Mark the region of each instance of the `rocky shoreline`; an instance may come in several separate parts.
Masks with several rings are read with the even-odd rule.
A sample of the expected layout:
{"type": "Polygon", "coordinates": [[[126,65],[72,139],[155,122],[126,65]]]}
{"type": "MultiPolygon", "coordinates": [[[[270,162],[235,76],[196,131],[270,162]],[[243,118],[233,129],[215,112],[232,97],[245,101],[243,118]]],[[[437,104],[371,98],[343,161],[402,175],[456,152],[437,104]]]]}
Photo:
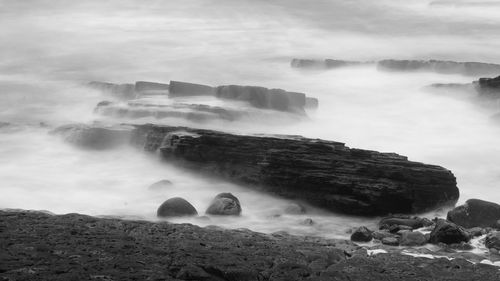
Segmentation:
{"type": "Polygon", "coordinates": [[[0,211],[0,279],[5,280],[473,280],[499,280],[500,274],[498,267],[479,263],[473,264],[461,258],[452,259],[442,258],[432,259],[392,253],[375,254],[348,241],[306,237],[291,236],[283,233],[267,234],[256,233],[245,229],[227,230],[216,227],[202,228],[187,224],[173,224],[166,222],[153,222],[98,218],[78,214],[54,215],[39,212],[12,210],[0,211]]]}

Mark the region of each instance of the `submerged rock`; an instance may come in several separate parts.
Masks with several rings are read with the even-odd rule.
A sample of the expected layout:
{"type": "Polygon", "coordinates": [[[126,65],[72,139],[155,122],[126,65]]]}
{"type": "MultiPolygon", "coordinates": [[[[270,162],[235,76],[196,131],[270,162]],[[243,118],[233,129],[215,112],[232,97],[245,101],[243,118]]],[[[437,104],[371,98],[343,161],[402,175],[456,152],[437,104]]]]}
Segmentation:
{"type": "Polygon", "coordinates": [[[241,205],[237,197],[236,197],[230,193],[220,193],[213,199],[210,205],[206,210],[206,214],[215,215],[229,215],[236,216],[240,215],[242,210],[241,205]]]}
{"type": "Polygon", "coordinates": [[[466,230],[459,226],[451,222],[441,219],[439,219],[436,224],[435,228],[433,230],[430,234],[430,242],[435,244],[439,243],[450,244],[458,244],[462,242],[468,242],[470,239],[470,235],[466,230]]]}
{"type": "Polygon", "coordinates": [[[447,217],[448,220],[466,228],[479,227],[485,227],[500,228],[500,205],[495,203],[477,199],[468,199],[464,205],[459,206],[448,212],[447,217]]]}
{"type": "Polygon", "coordinates": [[[64,136],[65,140],[70,143],[86,148],[100,150],[113,148],[121,145],[128,144],[130,141],[131,132],[133,127],[123,125],[117,126],[92,126],[81,124],[72,124],[61,126],[51,131],[52,134],[56,134],[64,136]]]}
{"type": "Polygon", "coordinates": [[[189,202],[182,198],[178,197],[174,197],[167,200],[161,204],[157,211],[157,217],[171,217],[190,216],[194,216],[198,214],[196,210],[189,202]]]}
{"type": "Polygon", "coordinates": [[[241,183],[253,188],[330,210],[354,214],[371,215],[420,212],[456,202],[459,194],[455,178],[451,172],[441,167],[408,161],[406,157],[395,154],[348,148],[343,143],[291,136],[261,136],[235,135],[214,131],[177,127],[145,125],[138,126],[134,133],[134,143],[150,151],[159,151],[165,160],[174,161],[185,167],[241,183]],[[192,132],[195,136],[187,134],[176,132],[192,132]]]}
{"type": "Polygon", "coordinates": [[[379,61],[377,64],[378,69],[382,70],[397,71],[429,71],[446,74],[459,74],[476,76],[474,75],[491,75],[500,73],[500,65],[496,64],[476,62],[460,62],[452,61],[430,60],[402,60],[388,59],[379,61]]]}
{"type": "Polygon", "coordinates": [[[302,204],[296,203],[293,203],[289,204],[285,207],[284,212],[287,214],[294,214],[292,215],[304,214],[306,213],[306,209],[302,204]]]}
{"type": "Polygon", "coordinates": [[[164,190],[172,186],[173,184],[171,181],[167,180],[163,179],[165,180],[161,180],[152,184],[147,188],[150,190],[164,190]]]}
{"type": "Polygon", "coordinates": [[[367,228],[363,226],[362,226],[358,228],[352,233],[352,234],[350,238],[352,241],[359,242],[368,242],[372,240],[373,239],[372,232],[372,231],[367,228]]]}

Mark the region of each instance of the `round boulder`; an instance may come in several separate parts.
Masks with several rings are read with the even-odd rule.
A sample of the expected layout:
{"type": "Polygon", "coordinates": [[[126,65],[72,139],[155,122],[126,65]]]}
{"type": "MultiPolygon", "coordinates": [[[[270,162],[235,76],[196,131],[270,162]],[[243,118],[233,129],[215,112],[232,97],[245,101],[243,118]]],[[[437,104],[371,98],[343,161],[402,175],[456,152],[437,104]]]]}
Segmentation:
{"type": "Polygon", "coordinates": [[[351,240],[357,242],[368,242],[372,240],[372,231],[371,231],[367,228],[365,226],[361,226],[354,231],[351,236],[351,240]]]}
{"type": "Polygon", "coordinates": [[[298,203],[292,203],[288,205],[285,208],[284,212],[287,214],[297,215],[300,214],[305,214],[306,212],[306,208],[302,205],[298,203]]]}
{"type": "Polygon", "coordinates": [[[240,215],[242,210],[239,200],[235,196],[230,193],[220,193],[213,199],[210,205],[206,210],[206,214],[215,215],[224,215],[228,216],[231,215],[236,216],[240,215]]]}
{"type": "Polygon", "coordinates": [[[500,205],[495,203],[477,199],[468,199],[464,205],[459,206],[448,212],[447,217],[448,220],[466,228],[481,227],[485,227],[500,228],[500,205]]]}
{"type": "Polygon", "coordinates": [[[174,197],[167,200],[158,208],[157,213],[157,217],[169,217],[190,216],[194,216],[198,214],[196,210],[189,202],[182,198],[178,197],[174,197]]]}

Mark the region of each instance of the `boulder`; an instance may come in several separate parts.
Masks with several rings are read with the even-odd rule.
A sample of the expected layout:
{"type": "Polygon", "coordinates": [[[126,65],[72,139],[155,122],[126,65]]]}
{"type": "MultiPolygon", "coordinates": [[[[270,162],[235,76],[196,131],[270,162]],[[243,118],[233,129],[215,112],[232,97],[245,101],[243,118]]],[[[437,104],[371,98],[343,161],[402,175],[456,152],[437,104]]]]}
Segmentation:
{"type": "Polygon", "coordinates": [[[489,249],[493,249],[500,250],[500,231],[496,231],[494,232],[490,232],[492,233],[488,234],[485,240],[485,246],[489,249]]]}
{"type": "Polygon", "coordinates": [[[352,233],[352,234],[350,238],[352,241],[359,242],[368,242],[372,240],[373,239],[372,232],[367,228],[363,226],[359,227],[352,233]]]}
{"type": "Polygon", "coordinates": [[[164,190],[173,185],[171,181],[167,180],[163,179],[165,180],[161,180],[152,184],[147,188],[150,190],[156,190],[154,191],[160,190],[164,190]]]}
{"type": "Polygon", "coordinates": [[[308,204],[329,210],[353,214],[374,216],[392,213],[411,213],[427,211],[441,206],[455,203],[459,195],[455,177],[450,171],[441,167],[408,161],[406,157],[395,154],[350,148],[339,142],[311,139],[295,136],[267,136],[237,135],[214,131],[171,126],[141,125],[134,130],[134,144],[153,152],[159,151],[164,160],[173,161],[186,168],[221,177],[252,188],[294,200],[300,200],[308,204]]]}
{"type": "Polygon", "coordinates": [[[178,197],[174,197],[167,200],[161,204],[157,211],[157,217],[173,217],[190,216],[194,216],[198,214],[196,210],[189,202],[182,198],[178,197]]]}
{"type": "Polygon", "coordinates": [[[427,239],[423,233],[416,231],[407,231],[402,233],[400,240],[400,245],[405,246],[418,246],[423,245],[427,243],[427,239]]]}
{"type": "Polygon", "coordinates": [[[176,81],[170,81],[169,88],[169,97],[179,97],[202,96],[214,96],[215,92],[213,87],[205,85],[191,83],[176,81]]]}
{"type": "Polygon", "coordinates": [[[466,230],[459,226],[451,222],[441,219],[439,219],[436,224],[435,228],[433,230],[430,234],[430,243],[438,244],[436,243],[454,244],[464,242],[468,242],[470,239],[470,235],[466,230]]]}
{"type": "Polygon", "coordinates": [[[61,126],[51,131],[51,134],[55,134],[62,135],[65,139],[65,141],[84,148],[100,150],[108,149],[127,144],[130,142],[132,127],[123,125],[115,126],[92,126],[81,124],[72,124],[61,126]]]}
{"type": "Polygon", "coordinates": [[[465,204],[457,207],[448,212],[447,216],[447,220],[448,220],[466,228],[479,227],[485,227],[500,228],[499,219],[500,221],[500,205],[495,203],[477,199],[470,199],[465,202],[465,204]]]}
{"type": "Polygon", "coordinates": [[[240,215],[242,210],[239,200],[235,196],[230,193],[220,193],[213,199],[210,205],[206,210],[206,214],[215,215],[229,215],[236,216],[240,215]]]}
{"type": "Polygon", "coordinates": [[[391,217],[386,217],[380,220],[379,225],[380,229],[390,229],[394,226],[406,226],[411,228],[409,229],[414,229],[423,228],[421,227],[432,225],[431,221],[425,218],[406,216],[389,216],[391,217]]]}

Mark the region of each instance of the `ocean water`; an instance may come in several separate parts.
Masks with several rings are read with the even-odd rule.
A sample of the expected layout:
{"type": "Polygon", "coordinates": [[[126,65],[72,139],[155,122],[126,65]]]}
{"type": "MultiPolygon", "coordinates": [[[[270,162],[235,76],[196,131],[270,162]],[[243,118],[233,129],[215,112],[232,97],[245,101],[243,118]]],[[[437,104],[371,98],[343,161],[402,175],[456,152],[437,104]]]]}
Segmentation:
{"type": "MultiPolygon", "coordinates": [[[[307,71],[290,68],[290,60],[295,57],[320,59],[329,58],[366,61],[390,58],[401,59],[435,59],[500,63],[500,7],[496,1],[400,1],[394,0],[314,1],[269,1],[189,0],[180,2],[168,1],[88,1],[0,0],[0,121],[13,125],[0,127],[0,208],[16,208],[46,210],[56,213],[76,212],[93,215],[105,215],[155,220],[156,208],[169,197],[182,196],[192,203],[202,215],[216,193],[230,191],[242,201],[243,215],[239,218],[182,219],[176,221],[270,232],[283,230],[291,233],[343,237],[351,226],[375,224],[375,219],[357,218],[315,210],[305,215],[287,215],[282,212],[288,201],[252,191],[236,185],[204,178],[161,162],[154,156],[130,147],[121,147],[106,151],[94,151],[77,148],[48,133],[55,126],[75,122],[116,121],[93,113],[95,104],[109,98],[82,85],[91,80],[123,83],[141,80],[163,82],[176,80],[215,85],[231,84],[256,85],[306,93],[320,100],[318,111],[309,112],[309,119],[294,123],[268,122],[266,118],[256,118],[237,124],[219,122],[199,124],[164,119],[165,124],[219,129],[236,133],[272,133],[301,135],[345,142],[347,146],[402,154],[415,161],[441,165],[453,171],[457,179],[461,194],[459,204],[473,197],[500,203],[497,184],[500,179],[500,125],[489,119],[496,109],[480,107],[459,93],[436,94],[424,88],[431,83],[467,83],[479,77],[418,72],[414,73],[381,72],[373,65],[321,71],[307,71]],[[170,179],[174,185],[163,191],[150,191],[147,187],[160,179],[170,179]],[[313,226],[301,224],[307,217],[317,222],[313,226]]],[[[444,215],[441,210],[427,215],[444,215]]]]}

